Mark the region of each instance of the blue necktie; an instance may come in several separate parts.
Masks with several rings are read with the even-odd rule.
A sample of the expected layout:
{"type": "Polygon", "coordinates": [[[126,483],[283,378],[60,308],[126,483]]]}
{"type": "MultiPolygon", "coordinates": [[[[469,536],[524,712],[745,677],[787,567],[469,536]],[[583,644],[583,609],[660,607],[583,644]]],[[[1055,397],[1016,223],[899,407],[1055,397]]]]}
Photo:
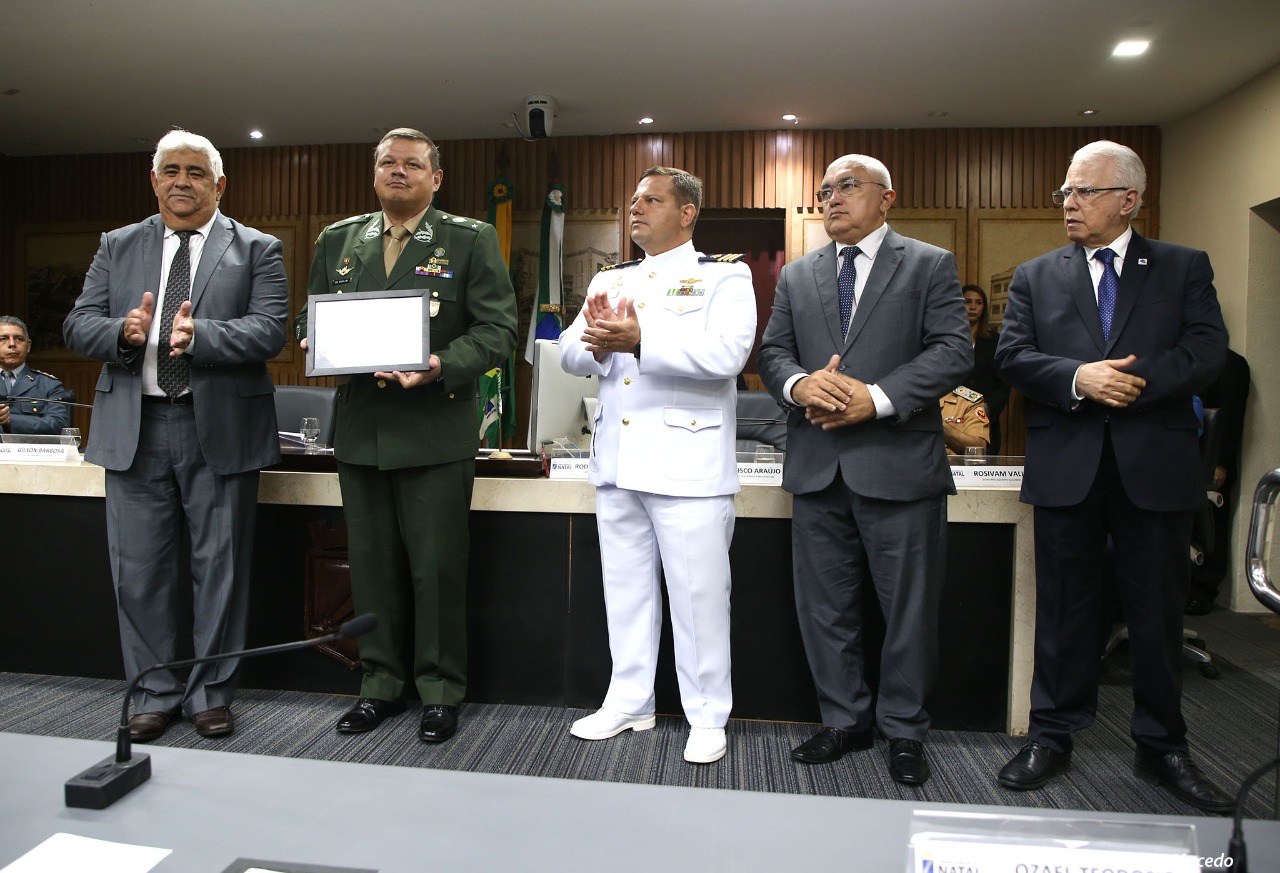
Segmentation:
{"type": "Polygon", "coordinates": [[[854,263],[856,256],[862,252],[857,246],[848,246],[843,249],[843,262],[838,277],[838,298],[842,336],[847,336],[854,305],[856,280],[856,270],[854,263]]]}
{"type": "Polygon", "coordinates": [[[1093,257],[1104,264],[1103,273],[1098,284],[1098,302],[1099,314],[1104,341],[1108,341],[1117,300],[1118,282],[1118,276],[1113,263],[1115,252],[1108,248],[1104,248],[1097,251],[1093,257]]]}
{"type": "Polygon", "coordinates": [[[188,388],[190,377],[189,360],[185,354],[171,357],[169,341],[173,320],[183,302],[189,298],[191,290],[190,259],[189,241],[194,231],[184,230],[175,232],[180,240],[179,247],[173,258],[167,280],[159,333],[157,365],[157,380],[160,388],[170,397],[178,396],[188,388]]]}

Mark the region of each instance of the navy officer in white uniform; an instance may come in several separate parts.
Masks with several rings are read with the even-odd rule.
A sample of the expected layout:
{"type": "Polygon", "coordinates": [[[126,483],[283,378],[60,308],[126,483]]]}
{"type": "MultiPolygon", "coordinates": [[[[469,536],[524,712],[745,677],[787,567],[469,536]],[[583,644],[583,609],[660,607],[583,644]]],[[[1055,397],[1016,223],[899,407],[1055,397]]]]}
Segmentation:
{"type": "Polygon", "coordinates": [[[597,487],[596,502],[612,670],[609,688],[600,710],[573,723],[571,734],[586,740],[604,740],[627,730],[646,730],[656,726],[654,685],[662,616],[661,577],[665,572],[681,701],[691,728],[683,756],[689,763],[711,763],[725,756],[725,726],[732,707],[730,671],[730,547],[735,521],[733,496],[739,489],[735,459],[736,377],[746,363],[755,337],[756,307],[750,272],[737,256],[703,256],[693,248],[692,235],[703,197],[700,179],[675,168],[655,167],[643,172],[630,206],[630,235],[647,257],[601,270],[591,283],[583,311],[560,338],[561,365],[570,374],[599,376],[600,386],[588,480],[597,487]]]}

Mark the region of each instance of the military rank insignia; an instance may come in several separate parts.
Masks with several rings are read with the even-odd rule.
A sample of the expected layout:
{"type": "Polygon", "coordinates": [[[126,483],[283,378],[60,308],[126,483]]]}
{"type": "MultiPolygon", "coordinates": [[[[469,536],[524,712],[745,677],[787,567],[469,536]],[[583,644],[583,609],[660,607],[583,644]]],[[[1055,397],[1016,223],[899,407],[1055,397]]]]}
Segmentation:
{"type": "Polygon", "coordinates": [[[432,263],[425,266],[417,266],[414,270],[415,275],[437,278],[453,278],[453,272],[445,269],[439,263],[432,263]]]}

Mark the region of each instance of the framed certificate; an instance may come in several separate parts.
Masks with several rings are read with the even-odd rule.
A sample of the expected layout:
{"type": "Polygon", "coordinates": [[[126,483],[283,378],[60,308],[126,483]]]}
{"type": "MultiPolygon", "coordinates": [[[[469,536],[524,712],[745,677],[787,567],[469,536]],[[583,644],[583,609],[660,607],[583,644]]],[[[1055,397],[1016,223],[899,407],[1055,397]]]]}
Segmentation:
{"type": "Polygon", "coordinates": [[[351,293],[314,295],[308,298],[307,376],[426,370],[430,359],[428,291],[424,288],[351,293]]]}

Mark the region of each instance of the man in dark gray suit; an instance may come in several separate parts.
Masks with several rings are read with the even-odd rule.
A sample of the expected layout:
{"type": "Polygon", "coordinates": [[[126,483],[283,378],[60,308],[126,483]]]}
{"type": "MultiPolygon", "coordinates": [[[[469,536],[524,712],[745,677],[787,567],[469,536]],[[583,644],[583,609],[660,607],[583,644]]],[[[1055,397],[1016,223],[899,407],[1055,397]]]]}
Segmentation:
{"type": "MultiPolygon", "coordinates": [[[[126,675],[131,679],[150,665],[175,659],[178,618],[175,606],[178,585],[194,582],[194,652],[197,657],[240,649],[244,645],[259,468],[279,461],[272,385],[265,363],[283,347],[287,314],[287,284],[280,241],[221,215],[217,207],[226,185],[220,154],[206,138],[176,129],[159,141],[150,175],[160,214],[103,235],[80,295],[63,327],[69,349],[104,362],[96,393],[87,460],[105,466],[107,525],[126,675]],[[185,526],[190,538],[190,568],[178,564],[185,526]]],[[[196,731],[207,738],[231,733],[238,660],[195,666],[186,682],[166,670],[149,675],[135,694],[129,731],[136,742],[157,739],[180,712],[192,717],[196,731]]]]}
{"type": "Polygon", "coordinates": [[[931,775],[923,746],[930,723],[923,703],[934,676],[937,657],[937,615],[944,574],[947,494],[955,493],[942,440],[939,398],[960,383],[972,368],[972,351],[955,259],[945,250],[900,236],[884,222],[896,197],[888,170],[875,158],[850,154],[829,165],[817,197],[825,207],[824,224],[833,243],[783,267],[759,356],[761,376],[772,395],[791,408],[783,488],[793,494],[793,571],[799,622],[819,701],[824,728],[790,753],[796,761],[822,764],[873,746],[873,721],[889,741],[889,772],[897,782],[922,785],[931,775]],[[887,621],[878,704],[873,716],[862,648],[862,595],[864,582],[872,584],[887,621]]]}

